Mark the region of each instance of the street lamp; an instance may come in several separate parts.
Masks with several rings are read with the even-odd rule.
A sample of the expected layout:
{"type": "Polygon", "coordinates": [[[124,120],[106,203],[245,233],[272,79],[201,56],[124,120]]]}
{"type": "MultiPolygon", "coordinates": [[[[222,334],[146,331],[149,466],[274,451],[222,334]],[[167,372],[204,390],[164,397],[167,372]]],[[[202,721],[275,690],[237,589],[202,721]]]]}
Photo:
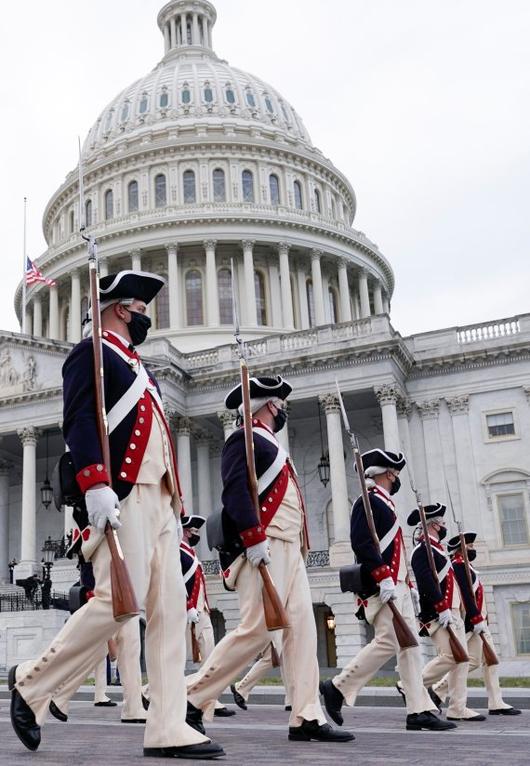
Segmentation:
{"type": "Polygon", "coordinates": [[[41,501],[45,508],[48,509],[52,502],[53,498],[53,491],[49,480],[48,469],[48,432],[46,432],[46,472],[45,479],[40,489],[41,501]]]}
{"type": "Polygon", "coordinates": [[[318,413],[319,419],[320,445],[321,445],[321,457],[317,467],[320,480],[324,487],[326,487],[330,479],[330,464],[328,451],[324,451],[320,405],[317,400],[318,413]]]}
{"type": "Polygon", "coordinates": [[[51,604],[51,569],[53,566],[55,558],[55,546],[50,536],[45,541],[42,549],[43,557],[42,561],[43,567],[42,600],[42,609],[49,609],[51,604]]]}

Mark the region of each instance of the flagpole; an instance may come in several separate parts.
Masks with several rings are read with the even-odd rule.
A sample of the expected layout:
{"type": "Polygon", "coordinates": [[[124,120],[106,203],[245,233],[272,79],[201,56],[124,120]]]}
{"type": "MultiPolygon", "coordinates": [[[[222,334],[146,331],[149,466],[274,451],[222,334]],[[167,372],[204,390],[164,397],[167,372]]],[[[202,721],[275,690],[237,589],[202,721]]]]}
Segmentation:
{"type": "Polygon", "coordinates": [[[27,199],[28,198],[24,197],[24,212],[23,235],[23,265],[22,288],[22,298],[21,321],[21,330],[22,334],[26,334],[26,294],[27,290],[26,285],[26,272],[27,260],[26,237],[26,221],[27,199]]]}

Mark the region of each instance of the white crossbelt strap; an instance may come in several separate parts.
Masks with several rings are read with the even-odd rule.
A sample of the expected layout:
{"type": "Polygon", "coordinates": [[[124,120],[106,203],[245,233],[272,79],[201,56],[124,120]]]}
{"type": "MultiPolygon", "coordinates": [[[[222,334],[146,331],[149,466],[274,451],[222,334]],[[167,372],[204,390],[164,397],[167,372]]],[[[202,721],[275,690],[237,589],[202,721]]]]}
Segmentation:
{"type": "Polygon", "coordinates": [[[398,519],[396,518],[395,522],[389,531],[379,541],[381,555],[388,548],[393,541],[399,530],[400,526],[398,519]]]}
{"type": "Polygon", "coordinates": [[[261,494],[274,480],[278,475],[284,466],[288,456],[286,451],[278,442],[274,436],[265,429],[256,426],[253,431],[269,441],[278,448],[278,452],[273,462],[260,478],[258,478],[258,494],[261,494]]]}
{"type": "Polygon", "coordinates": [[[197,569],[199,562],[198,558],[194,558],[193,562],[183,578],[185,584],[189,581],[194,574],[197,569]]]}
{"type": "Polygon", "coordinates": [[[142,365],[134,382],[118,401],[111,409],[108,414],[108,426],[109,434],[113,432],[138,402],[145,391],[149,380],[147,372],[142,365]]]}
{"type": "Polygon", "coordinates": [[[445,564],[443,568],[437,573],[438,575],[438,579],[439,583],[441,583],[447,575],[451,567],[451,563],[448,559],[445,564]]]}

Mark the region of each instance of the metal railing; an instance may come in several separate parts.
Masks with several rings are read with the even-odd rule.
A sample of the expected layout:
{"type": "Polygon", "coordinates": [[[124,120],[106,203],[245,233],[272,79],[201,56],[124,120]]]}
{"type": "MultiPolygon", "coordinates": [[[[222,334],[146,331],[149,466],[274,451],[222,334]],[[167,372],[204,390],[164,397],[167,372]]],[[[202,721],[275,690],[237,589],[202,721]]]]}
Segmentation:
{"type": "Polygon", "coordinates": [[[46,609],[55,609],[69,611],[69,598],[67,593],[53,591],[49,597],[49,604],[47,600],[46,590],[39,585],[34,591],[30,597],[25,594],[14,593],[0,594],[0,612],[9,612],[32,611],[46,609]]]}
{"type": "MultiPolygon", "coordinates": [[[[329,550],[316,550],[309,552],[306,564],[306,568],[320,568],[327,567],[330,565],[329,550]]],[[[205,560],[201,562],[203,569],[205,575],[220,575],[220,565],[217,559],[212,560],[205,560]]]]}

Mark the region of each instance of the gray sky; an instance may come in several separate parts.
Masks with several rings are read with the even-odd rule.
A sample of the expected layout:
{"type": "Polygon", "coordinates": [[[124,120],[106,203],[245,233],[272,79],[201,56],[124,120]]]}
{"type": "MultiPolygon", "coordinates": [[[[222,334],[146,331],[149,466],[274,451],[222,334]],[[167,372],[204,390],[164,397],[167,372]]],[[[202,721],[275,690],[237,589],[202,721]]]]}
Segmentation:
{"type": "MultiPolygon", "coordinates": [[[[213,0],[219,15],[214,31],[214,49],[223,59],[270,82],[292,103],[305,122],[314,143],[348,176],[357,194],[358,208],[354,225],[377,243],[394,268],[397,283],[392,306],[392,323],[403,334],[506,317],[529,311],[530,259],[529,63],[530,3],[524,0],[312,0],[213,0]]],[[[163,54],[163,40],[155,21],[164,0],[29,0],[2,4],[2,37],[0,47],[1,148],[1,206],[2,262],[0,328],[17,331],[12,297],[22,269],[23,197],[28,196],[28,254],[35,259],[46,249],[40,223],[46,202],[77,161],[77,135],[84,137],[106,103],[127,85],[153,68],[163,54]]]]}

